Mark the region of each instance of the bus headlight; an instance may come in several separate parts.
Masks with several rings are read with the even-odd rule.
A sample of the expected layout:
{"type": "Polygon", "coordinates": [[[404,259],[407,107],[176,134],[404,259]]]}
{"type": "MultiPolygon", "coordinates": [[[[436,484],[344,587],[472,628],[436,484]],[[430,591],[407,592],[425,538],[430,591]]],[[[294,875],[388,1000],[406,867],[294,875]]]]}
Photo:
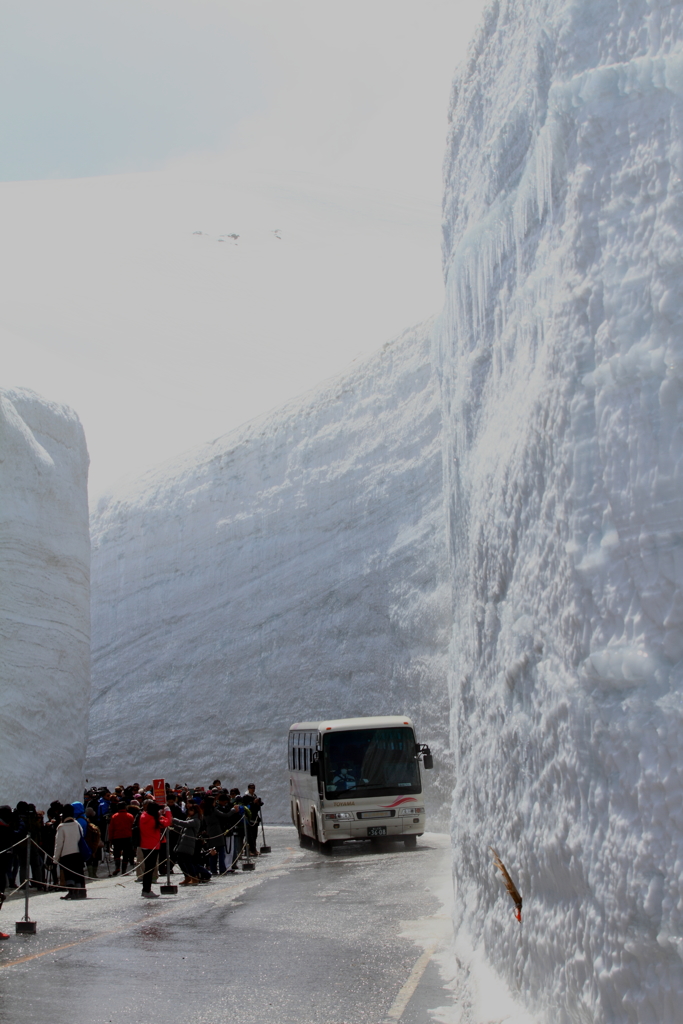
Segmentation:
{"type": "Polygon", "coordinates": [[[398,809],[398,816],[413,815],[420,815],[425,813],[424,807],[402,807],[398,809]]]}
{"type": "Polygon", "coordinates": [[[329,820],[353,820],[355,816],[353,812],[337,812],[335,813],[324,813],[324,819],[329,820]]]}

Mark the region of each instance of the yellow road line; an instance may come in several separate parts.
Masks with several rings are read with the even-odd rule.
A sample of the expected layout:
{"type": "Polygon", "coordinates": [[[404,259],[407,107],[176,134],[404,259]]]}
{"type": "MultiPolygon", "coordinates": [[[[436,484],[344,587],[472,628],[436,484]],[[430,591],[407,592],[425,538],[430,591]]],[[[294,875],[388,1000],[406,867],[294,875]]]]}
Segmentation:
{"type": "Polygon", "coordinates": [[[436,942],[422,954],[415,964],[407,980],[400,990],[386,1016],[386,1024],[393,1024],[401,1018],[429,962],[437,947],[436,942]]]}

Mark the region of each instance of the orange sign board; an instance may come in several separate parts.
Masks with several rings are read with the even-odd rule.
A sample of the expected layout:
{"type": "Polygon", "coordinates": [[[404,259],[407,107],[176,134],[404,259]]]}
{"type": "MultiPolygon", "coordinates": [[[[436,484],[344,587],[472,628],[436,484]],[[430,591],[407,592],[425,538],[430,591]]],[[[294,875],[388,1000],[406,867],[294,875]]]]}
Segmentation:
{"type": "Polygon", "coordinates": [[[163,805],[166,803],[165,779],[153,779],[153,793],[155,801],[163,805]]]}

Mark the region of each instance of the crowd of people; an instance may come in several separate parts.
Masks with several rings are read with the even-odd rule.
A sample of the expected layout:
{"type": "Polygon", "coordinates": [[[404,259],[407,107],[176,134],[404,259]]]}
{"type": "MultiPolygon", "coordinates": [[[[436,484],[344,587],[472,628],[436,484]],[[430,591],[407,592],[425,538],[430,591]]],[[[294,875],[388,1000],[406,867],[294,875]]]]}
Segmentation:
{"type": "Polygon", "coordinates": [[[157,898],[152,886],[159,874],[174,873],[176,864],[183,874],[182,886],[206,884],[216,875],[235,874],[240,856],[258,857],[257,838],[263,804],[252,783],[242,795],[238,788],[226,789],[217,778],[210,787],[165,786],[165,799],[150,786],[117,786],[112,790],[94,787],[85,792],[83,800],[65,804],[53,800],[46,813],[21,800],[14,809],[7,805],[0,806],[0,907],[8,889],[12,892],[24,885],[40,890],[64,890],[63,900],[85,898],[87,878],[97,878],[103,860],[113,876],[136,874],[143,898],[157,898]],[[27,864],[26,837],[32,840],[27,864]]]}

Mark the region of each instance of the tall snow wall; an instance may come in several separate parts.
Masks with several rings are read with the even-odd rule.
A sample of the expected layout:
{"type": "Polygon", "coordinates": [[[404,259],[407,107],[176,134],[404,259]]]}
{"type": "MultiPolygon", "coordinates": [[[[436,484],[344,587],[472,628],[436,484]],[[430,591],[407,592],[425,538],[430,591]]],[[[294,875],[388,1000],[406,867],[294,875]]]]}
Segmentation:
{"type": "Polygon", "coordinates": [[[679,1019],[683,976],[683,436],[681,425],[683,390],[683,6],[650,0],[530,0],[492,3],[453,89],[444,206],[447,299],[439,330],[454,618],[450,683],[456,763],[453,819],[458,918],[525,1002],[555,1024],[567,1022],[672,1022],[679,1019]],[[526,902],[521,928],[505,891],[494,879],[489,843],[508,865],[526,902]]]}
{"type": "Polygon", "coordinates": [[[103,501],[93,518],[93,694],[87,776],[91,782],[148,781],[153,777],[205,785],[217,776],[231,785],[256,781],[266,803],[266,821],[289,821],[286,757],[287,728],[295,720],[406,712],[415,718],[421,739],[432,743],[437,768],[426,776],[432,821],[446,828],[452,769],[448,753],[449,714],[446,678],[450,615],[447,548],[442,503],[440,390],[430,360],[430,326],[423,326],[386,345],[377,356],[302,398],[147,475],[127,492],[103,501]]]}
{"type": "Polygon", "coordinates": [[[90,685],[89,529],[87,491],[88,455],[82,426],[73,411],[23,389],[0,389],[0,803],[15,804],[20,798],[44,806],[52,799],[73,800],[82,796],[90,685]]]}

